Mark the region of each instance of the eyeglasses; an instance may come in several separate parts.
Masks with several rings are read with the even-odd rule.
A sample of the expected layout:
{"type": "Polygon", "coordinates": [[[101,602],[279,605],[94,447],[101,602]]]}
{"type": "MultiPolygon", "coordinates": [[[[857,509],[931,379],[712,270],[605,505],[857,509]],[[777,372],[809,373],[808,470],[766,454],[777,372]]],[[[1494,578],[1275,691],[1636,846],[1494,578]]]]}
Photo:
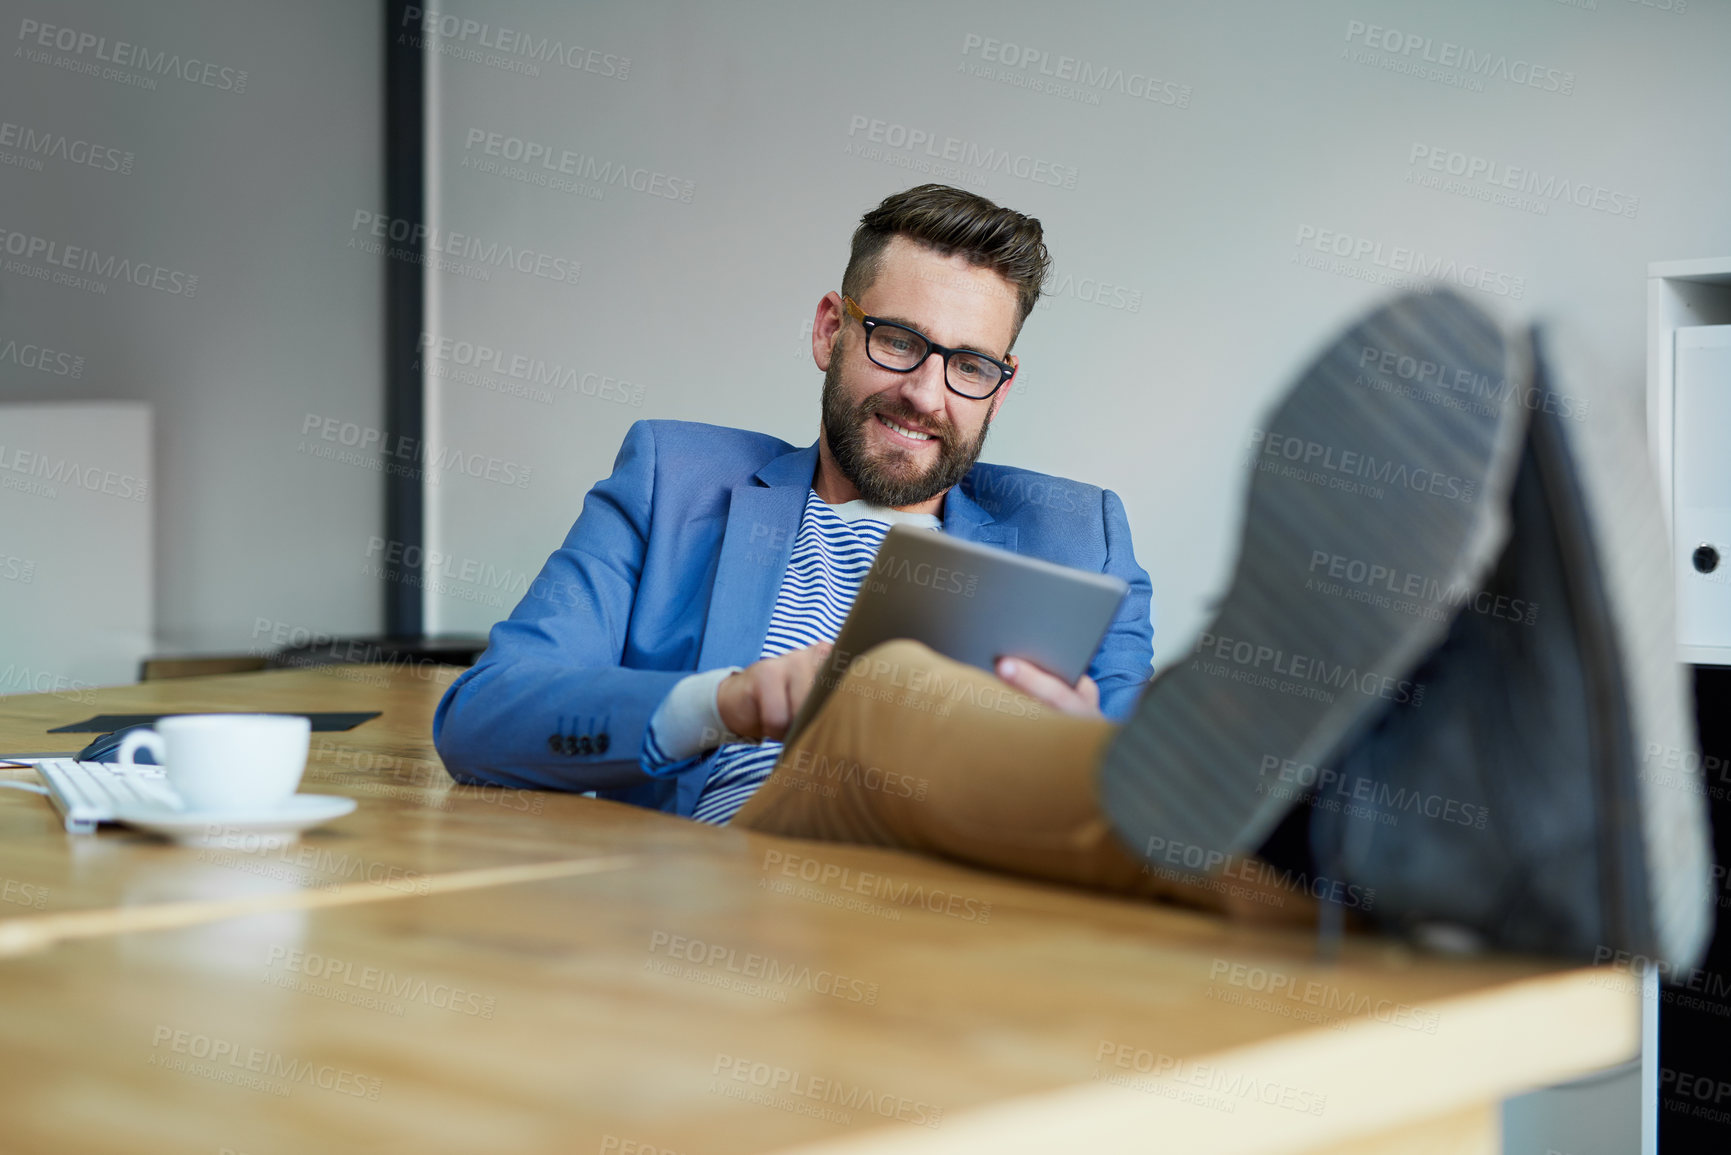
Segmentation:
{"type": "Polygon", "coordinates": [[[944,360],[946,386],[958,395],[971,399],[988,399],[1016,372],[1016,362],[1002,362],[976,351],[948,348],[937,344],[916,330],[904,325],[866,315],[856,302],[845,295],[842,300],[849,315],[860,322],[866,333],[866,354],[879,367],[898,373],[912,373],[935,353],[944,360]]]}

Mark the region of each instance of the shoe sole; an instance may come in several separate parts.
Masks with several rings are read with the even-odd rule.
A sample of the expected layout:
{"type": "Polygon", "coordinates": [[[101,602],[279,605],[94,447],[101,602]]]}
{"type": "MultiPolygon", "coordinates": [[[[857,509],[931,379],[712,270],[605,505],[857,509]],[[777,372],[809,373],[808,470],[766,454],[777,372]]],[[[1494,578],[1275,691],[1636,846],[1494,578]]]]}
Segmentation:
{"type": "Polygon", "coordinates": [[[1493,564],[1508,531],[1507,498],[1528,416],[1520,395],[1531,374],[1526,338],[1508,336],[1487,316],[1452,293],[1401,297],[1350,330],[1317,359],[1252,438],[1252,473],[1237,563],[1227,595],[1192,656],[1157,675],[1109,748],[1100,774],[1101,805],[1125,844],[1161,864],[1204,872],[1257,847],[1298,799],[1328,754],[1386,708],[1422,709],[1423,690],[1405,677],[1447,632],[1448,615],[1411,613],[1431,592],[1476,584],[1493,564]]]}

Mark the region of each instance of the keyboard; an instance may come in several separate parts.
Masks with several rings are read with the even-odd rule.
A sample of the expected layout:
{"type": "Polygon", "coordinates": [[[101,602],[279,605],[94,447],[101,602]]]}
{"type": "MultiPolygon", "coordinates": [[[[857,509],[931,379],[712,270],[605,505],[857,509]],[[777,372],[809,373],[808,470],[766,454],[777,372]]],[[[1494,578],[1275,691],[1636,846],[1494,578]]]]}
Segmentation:
{"type": "Polygon", "coordinates": [[[168,784],[163,769],[159,766],[76,761],[72,759],[47,759],[35,765],[48,790],[48,795],[63,816],[68,833],[92,833],[100,822],[114,822],[117,809],[141,806],[182,809],[181,801],[168,784]]]}

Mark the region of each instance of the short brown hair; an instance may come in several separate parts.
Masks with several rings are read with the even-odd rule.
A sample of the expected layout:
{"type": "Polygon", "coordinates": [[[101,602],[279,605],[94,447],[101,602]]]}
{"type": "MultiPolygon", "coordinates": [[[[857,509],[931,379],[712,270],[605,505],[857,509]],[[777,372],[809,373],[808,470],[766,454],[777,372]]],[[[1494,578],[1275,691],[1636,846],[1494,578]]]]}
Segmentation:
{"type": "Polygon", "coordinates": [[[842,282],[842,292],[857,301],[877,278],[881,255],[893,236],[902,235],[946,257],[959,253],[974,264],[996,271],[1015,287],[1018,310],[1012,341],[1038,300],[1052,263],[1039,220],[999,206],[981,196],[934,182],[893,194],[865,214],[853,235],[850,258],[842,282]]]}

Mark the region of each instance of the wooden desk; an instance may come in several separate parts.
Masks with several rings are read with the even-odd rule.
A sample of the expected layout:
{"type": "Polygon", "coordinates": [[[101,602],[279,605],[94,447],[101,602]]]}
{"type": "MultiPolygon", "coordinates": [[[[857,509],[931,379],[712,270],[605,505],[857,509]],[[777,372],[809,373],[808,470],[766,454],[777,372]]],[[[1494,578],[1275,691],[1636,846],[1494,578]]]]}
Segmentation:
{"type": "MultiPolygon", "coordinates": [[[[383,891],[386,896],[421,893],[456,874],[481,872],[479,878],[514,879],[497,868],[560,863],[591,855],[656,849],[660,842],[623,839],[608,820],[578,820],[594,811],[578,796],[460,785],[449,779],[430,744],[432,710],[457,670],[438,666],[431,678],[413,670],[326,668],[178,680],[101,690],[94,706],[83,696],[21,695],[0,698],[0,751],[77,750],[93,735],[47,733],[51,729],[98,713],[267,709],[286,711],[384,711],[353,731],[314,733],[302,791],[353,796],[361,802],[356,812],[309,833],[297,844],[272,848],[236,837],[227,848],[189,849],[119,827],[106,827],[99,836],[65,837],[60,816],[45,800],[14,791],[0,791],[0,888],[13,883],[0,905],[0,919],[31,912],[102,912],[168,903],[189,904],[298,895],[309,902],[334,900],[333,892],[383,891]]],[[[9,770],[0,775],[36,782],[34,770],[9,770]]],[[[96,924],[42,919],[44,927],[96,924]]]]}
{"type": "MultiPolygon", "coordinates": [[[[82,914],[0,906],[0,942],[15,922],[84,919],[76,935],[13,935],[14,953],[0,959],[0,1117],[9,1149],[89,1152],[523,1151],[722,1155],[734,1152],[1389,1151],[1494,1151],[1499,1099],[1625,1059],[1637,1050],[1638,996],[1602,974],[1513,959],[1448,962],[1373,941],[1351,941],[1336,965],[1315,964],[1309,936],[1242,929],[1205,916],[1013,880],[899,853],[760,836],[579,798],[547,797],[539,815],[469,798],[434,811],[438,787],[425,798],[372,798],[335,826],[358,853],[427,867],[427,892],[275,890],[217,910],[208,899],[250,877],[124,833],[94,836],[115,848],[91,878],[71,871],[82,914]],[[98,910],[103,892],[127,904],[126,871],[167,863],[147,905],[98,910]],[[176,915],[162,924],[126,922],[160,909],[176,915]]],[[[330,706],[310,671],[104,690],[101,709],[330,706]]],[[[404,676],[383,695],[388,715],[344,736],[347,745],[430,758],[424,726],[443,683],[404,676]]],[[[0,792],[0,875],[11,877],[66,857],[68,836],[15,815],[43,801],[0,792]]],[[[42,700],[0,698],[0,742],[41,748],[18,720],[42,700]]],[[[319,789],[365,785],[367,770],[317,766],[319,789]]]]}

